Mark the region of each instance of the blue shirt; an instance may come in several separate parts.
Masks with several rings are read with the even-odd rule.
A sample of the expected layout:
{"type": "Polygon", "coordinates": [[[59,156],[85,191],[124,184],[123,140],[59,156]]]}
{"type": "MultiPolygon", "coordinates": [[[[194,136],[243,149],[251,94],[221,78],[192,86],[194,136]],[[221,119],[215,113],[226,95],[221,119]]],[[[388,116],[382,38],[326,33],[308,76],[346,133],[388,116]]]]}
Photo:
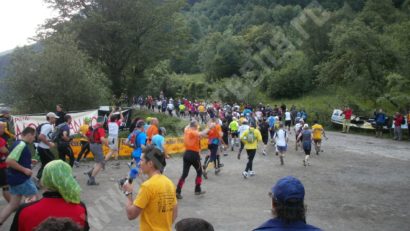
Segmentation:
{"type": "Polygon", "coordinates": [[[135,139],[134,150],[132,153],[132,156],[135,158],[140,158],[142,153],[142,148],[141,146],[146,144],[147,137],[145,132],[140,132],[136,137],[135,139]]]}
{"type": "Polygon", "coordinates": [[[165,140],[164,136],[157,134],[158,135],[154,135],[151,142],[152,142],[153,145],[160,150],[162,151],[160,152],[164,152],[163,147],[164,143],[165,145],[165,140]]]}
{"type": "MultiPolygon", "coordinates": [[[[24,141],[18,140],[14,143],[8,158],[14,160],[19,163],[19,164],[25,168],[31,169],[31,161],[32,155],[30,150],[28,146],[24,141]]],[[[7,181],[9,185],[14,186],[19,185],[30,179],[30,176],[25,175],[23,172],[21,172],[9,167],[7,171],[7,181]]]]}
{"type": "Polygon", "coordinates": [[[269,126],[270,128],[274,127],[275,123],[275,117],[274,116],[270,116],[268,119],[269,126]]]}
{"type": "Polygon", "coordinates": [[[256,231],[298,231],[302,230],[315,231],[320,231],[322,230],[314,226],[310,225],[307,224],[302,221],[295,222],[290,224],[283,223],[280,219],[276,218],[275,219],[271,219],[264,223],[260,226],[257,228],[253,230],[256,231]]]}

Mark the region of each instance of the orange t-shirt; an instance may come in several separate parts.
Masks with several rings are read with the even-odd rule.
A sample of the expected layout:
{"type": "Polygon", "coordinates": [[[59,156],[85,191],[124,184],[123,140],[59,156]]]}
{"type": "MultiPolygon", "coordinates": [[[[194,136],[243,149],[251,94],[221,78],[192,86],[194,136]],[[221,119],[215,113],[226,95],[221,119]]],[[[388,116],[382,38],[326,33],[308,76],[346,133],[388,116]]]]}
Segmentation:
{"type": "Polygon", "coordinates": [[[190,128],[188,128],[185,130],[184,137],[184,141],[185,149],[190,151],[199,152],[200,152],[200,137],[199,132],[198,130],[194,130],[190,128]]]}
{"type": "Polygon", "coordinates": [[[210,129],[208,133],[208,139],[211,140],[217,138],[215,139],[219,139],[221,137],[222,129],[220,125],[218,123],[214,128],[210,129]]]}
{"type": "Polygon", "coordinates": [[[159,132],[158,127],[154,125],[151,125],[147,130],[147,144],[151,144],[151,141],[154,135],[157,135],[159,132]]]}

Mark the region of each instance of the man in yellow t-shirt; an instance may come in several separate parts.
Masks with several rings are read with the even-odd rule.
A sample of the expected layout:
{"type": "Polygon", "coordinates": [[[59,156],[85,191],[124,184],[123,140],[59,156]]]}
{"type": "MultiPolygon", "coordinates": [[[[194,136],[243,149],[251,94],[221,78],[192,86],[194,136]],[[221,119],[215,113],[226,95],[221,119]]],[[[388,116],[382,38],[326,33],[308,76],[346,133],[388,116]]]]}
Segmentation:
{"type": "Polygon", "coordinates": [[[88,137],[86,135],[89,130],[90,129],[89,124],[91,121],[91,119],[87,117],[85,118],[84,119],[84,123],[81,127],[80,125],[80,131],[81,139],[80,137],[81,150],[79,154],[78,155],[77,159],[74,163],[76,167],[79,167],[79,163],[83,157],[85,160],[87,156],[90,152],[90,145],[88,137]]]}
{"type": "Polygon", "coordinates": [[[314,143],[317,156],[321,150],[321,147],[322,135],[327,139],[326,135],[325,137],[325,132],[323,126],[319,124],[317,120],[316,119],[313,123],[315,124],[312,126],[312,130],[313,136],[312,136],[314,143]]]}
{"type": "Polygon", "coordinates": [[[123,191],[127,197],[126,210],[127,216],[129,220],[133,220],[140,216],[140,231],[171,231],[173,222],[174,222],[177,216],[177,203],[175,186],[169,178],[159,172],[166,164],[165,157],[161,151],[153,146],[148,146],[143,152],[140,164],[141,171],[150,178],[142,184],[134,201],[133,202],[132,194],[133,186],[127,181],[123,186],[123,191]]]}
{"type": "Polygon", "coordinates": [[[207,111],[203,103],[201,103],[198,108],[198,110],[200,115],[201,121],[203,124],[207,123],[207,111]]]}
{"type": "MultiPolygon", "coordinates": [[[[262,137],[260,131],[254,127],[256,125],[254,124],[250,124],[251,127],[243,133],[240,137],[241,141],[243,142],[245,146],[245,150],[247,151],[248,157],[248,162],[246,166],[245,170],[242,174],[245,179],[249,176],[253,176],[256,174],[253,170],[253,160],[255,156],[258,145],[259,142],[262,141],[262,137]]],[[[239,154],[238,157],[239,159],[239,154]]]]}

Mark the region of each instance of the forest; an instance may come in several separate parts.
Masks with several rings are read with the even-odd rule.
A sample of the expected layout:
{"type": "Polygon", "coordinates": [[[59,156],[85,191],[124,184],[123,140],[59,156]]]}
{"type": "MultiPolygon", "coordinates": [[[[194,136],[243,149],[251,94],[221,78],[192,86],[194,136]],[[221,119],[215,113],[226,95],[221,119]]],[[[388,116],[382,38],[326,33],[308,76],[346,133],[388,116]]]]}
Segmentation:
{"type": "Polygon", "coordinates": [[[248,100],[254,102],[278,99],[296,99],[313,93],[330,92],[355,97],[367,102],[373,107],[384,105],[405,109],[410,104],[410,64],[410,0],[254,0],[205,0],[199,1],[163,0],[44,0],[47,4],[58,12],[58,16],[47,20],[37,34],[36,38],[42,49],[34,49],[30,46],[18,48],[13,52],[7,70],[7,76],[2,82],[5,93],[1,100],[22,112],[40,112],[48,110],[59,102],[74,111],[108,103],[113,96],[159,95],[161,90],[169,97],[183,97],[234,102],[248,100]]]}

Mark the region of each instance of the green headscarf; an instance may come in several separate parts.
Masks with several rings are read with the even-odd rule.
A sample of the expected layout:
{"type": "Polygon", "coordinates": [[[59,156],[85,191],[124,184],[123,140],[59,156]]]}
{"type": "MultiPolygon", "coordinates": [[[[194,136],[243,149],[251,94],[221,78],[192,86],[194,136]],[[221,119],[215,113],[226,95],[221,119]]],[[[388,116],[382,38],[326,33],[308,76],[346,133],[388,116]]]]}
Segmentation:
{"type": "Polygon", "coordinates": [[[72,175],[72,170],[70,166],[65,162],[61,160],[55,160],[48,163],[44,168],[41,180],[42,185],[51,191],[59,192],[66,202],[77,204],[81,203],[80,202],[80,195],[81,189],[79,185],[72,175]]]}

